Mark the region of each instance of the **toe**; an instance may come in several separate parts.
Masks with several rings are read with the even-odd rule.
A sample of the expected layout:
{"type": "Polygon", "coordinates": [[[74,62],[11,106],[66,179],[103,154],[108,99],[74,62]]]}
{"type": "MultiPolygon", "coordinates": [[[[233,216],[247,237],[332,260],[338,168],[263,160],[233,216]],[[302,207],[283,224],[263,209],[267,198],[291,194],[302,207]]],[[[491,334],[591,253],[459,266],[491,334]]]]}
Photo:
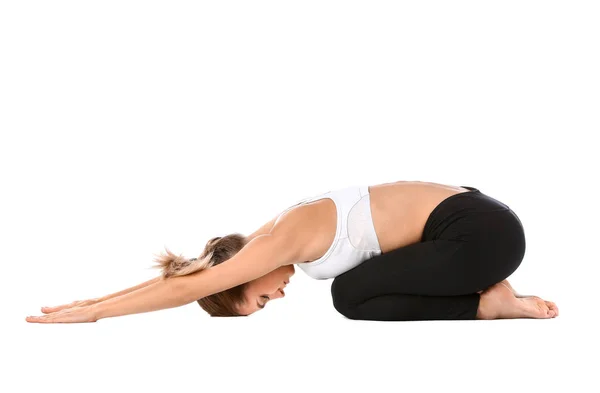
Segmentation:
{"type": "Polygon", "coordinates": [[[542,318],[550,318],[550,309],[546,303],[546,302],[539,298],[535,299],[537,300],[536,305],[540,312],[542,318]]]}
{"type": "Polygon", "coordinates": [[[517,298],[522,303],[524,312],[526,317],[531,318],[549,318],[548,313],[548,308],[542,300],[534,297],[529,297],[525,298],[517,298]]]}
{"type": "Polygon", "coordinates": [[[549,309],[553,311],[556,317],[558,314],[558,308],[554,302],[549,301],[545,301],[545,302],[549,309]]]}

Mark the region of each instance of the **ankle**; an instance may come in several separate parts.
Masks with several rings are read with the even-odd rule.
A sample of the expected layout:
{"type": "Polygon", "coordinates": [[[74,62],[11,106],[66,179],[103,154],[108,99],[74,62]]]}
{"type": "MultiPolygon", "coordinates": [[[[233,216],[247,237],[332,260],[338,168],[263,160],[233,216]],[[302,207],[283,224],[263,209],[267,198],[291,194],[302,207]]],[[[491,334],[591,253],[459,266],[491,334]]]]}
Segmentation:
{"type": "Polygon", "coordinates": [[[495,314],[494,316],[493,310],[491,310],[489,298],[480,294],[480,298],[476,316],[476,319],[480,319],[485,320],[495,319],[495,314]]]}

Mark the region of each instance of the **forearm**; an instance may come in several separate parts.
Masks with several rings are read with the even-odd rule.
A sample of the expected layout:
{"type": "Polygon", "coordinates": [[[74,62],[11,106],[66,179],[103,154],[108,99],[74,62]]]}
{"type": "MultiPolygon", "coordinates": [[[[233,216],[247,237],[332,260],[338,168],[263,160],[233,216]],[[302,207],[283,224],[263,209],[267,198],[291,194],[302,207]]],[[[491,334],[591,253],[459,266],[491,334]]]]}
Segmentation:
{"type": "Polygon", "coordinates": [[[159,281],[162,278],[159,276],[135,286],[125,289],[121,291],[117,292],[98,298],[99,302],[114,298],[135,291],[139,289],[144,288],[159,281]]]}
{"type": "Polygon", "coordinates": [[[181,284],[181,277],[172,277],[165,279],[160,279],[153,283],[145,287],[120,296],[115,297],[93,305],[97,319],[149,312],[181,306],[192,302],[196,299],[190,297],[190,291],[181,284]]]}

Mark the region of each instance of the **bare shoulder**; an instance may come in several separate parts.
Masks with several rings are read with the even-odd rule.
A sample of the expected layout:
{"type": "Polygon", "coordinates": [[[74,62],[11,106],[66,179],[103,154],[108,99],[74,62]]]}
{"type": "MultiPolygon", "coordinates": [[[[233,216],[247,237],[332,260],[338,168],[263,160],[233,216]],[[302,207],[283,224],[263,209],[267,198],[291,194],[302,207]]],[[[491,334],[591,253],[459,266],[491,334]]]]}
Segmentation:
{"type": "Polygon", "coordinates": [[[250,235],[246,236],[247,240],[250,241],[255,238],[262,235],[270,234],[271,231],[279,215],[277,215],[252,233],[250,235]]]}
{"type": "Polygon", "coordinates": [[[293,264],[303,262],[312,254],[311,250],[314,245],[315,237],[314,233],[318,230],[322,216],[322,210],[327,201],[323,200],[296,206],[279,214],[250,235],[247,240],[263,235],[270,235],[278,240],[276,244],[285,244],[288,264],[293,264]]]}
{"type": "Polygon", "coordinates": [[[315,233],[317,233],[321,219],[322,201],[317,201],[306,204],[296,206],[277,217],[269,233],[273,236],[283,240],[289,249],[287,252],[291,252],[293,256],[292,260],[296,263],[304,262],[311,253],[316,238],[315,233]]]}
{"type": "Polygon", "coordinates": [[[309,204],[298,204],[290,207],[280,212],[274,217],[249,235],[247,236],[248,242],[254,238],[262,235],[271,234],[276,224],[279,224],[282,220],[286,219],[286,225],[278,225],[279,232],[281,232],[283,228],[295,228],[295,225],[290,225],[289,223],[294,220],[299,220],[307,215],[307,211],[314,211],[314,209],[308,209],[309,205],[314,205],[321,201],[316,201],[309,204]]]}

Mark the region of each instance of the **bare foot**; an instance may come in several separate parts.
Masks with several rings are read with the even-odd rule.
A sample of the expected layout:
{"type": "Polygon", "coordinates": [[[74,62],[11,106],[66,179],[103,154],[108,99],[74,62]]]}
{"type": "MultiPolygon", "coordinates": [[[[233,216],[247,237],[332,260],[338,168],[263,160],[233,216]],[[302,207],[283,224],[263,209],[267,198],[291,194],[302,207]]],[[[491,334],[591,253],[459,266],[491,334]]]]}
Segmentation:
{"type": "Polygon", "coordinates": [[[533,297],[530,295],[524,295],[517,292],[506,279],[500,282],[507,286],[508,286],[515,296],[515,297],[520,298],[533,297]]]}
{"type": "Polygon", "coordinates": [[[516,297],[523,297],[516,292],[512,286],[508,281],[507,279],[503,280],[502,279],[501,283],[509,288],[515,296],[516,297]]]}
{"type": "Polygon", "coordinates": [[[552,302],[546,301],[536,296],[516,297],[510,285],[504,280],[484,290],[480,295],[480,302],[476,318],[479,319],[501,319],[524,318],[555,318],[558,314],[558,307],[552,302]]]}
{"type": "MultiPolygon", "coordinates": [[[[511,290],[515,297],[519,298],[524,297],[529,297],[529,295],[524,295],[517,293],[509,282],[505,279],[506,280],[500,281],[511,290]]],[[[485,291],[481,291],[476,292],[480,294],[485,291]]]]}
{"type": "MultiPolygon", "coordinates": [[[[530,302],[530,300],[524,300],[530,298],[534,298],[539,300],[543,300],[542,299],[536,296],[530,295],[525,295],[517,293],[508,281],[506,279],[500,282],[506,286],[508,286],[515,296],[517,298],[523,299],[524,302],[530,302]]],[[[558,316],[559,312],[558,308],[554,302],[544,300],[544,301],[550,310],[554,311],[555,315],[553,316],[558,316]]]]}
{"type": "MultiPolygon", "coordinates": [[[[518,293],[512,286],[508,281],[507,279],[500,281],[511,290],[515,297],[519,298],[536,297],[531,295],[526,295],[518,293]]],[[[482,290],[483,291],[481,291],[476,292],[480,294],[484,291],[482,290]]]]}

